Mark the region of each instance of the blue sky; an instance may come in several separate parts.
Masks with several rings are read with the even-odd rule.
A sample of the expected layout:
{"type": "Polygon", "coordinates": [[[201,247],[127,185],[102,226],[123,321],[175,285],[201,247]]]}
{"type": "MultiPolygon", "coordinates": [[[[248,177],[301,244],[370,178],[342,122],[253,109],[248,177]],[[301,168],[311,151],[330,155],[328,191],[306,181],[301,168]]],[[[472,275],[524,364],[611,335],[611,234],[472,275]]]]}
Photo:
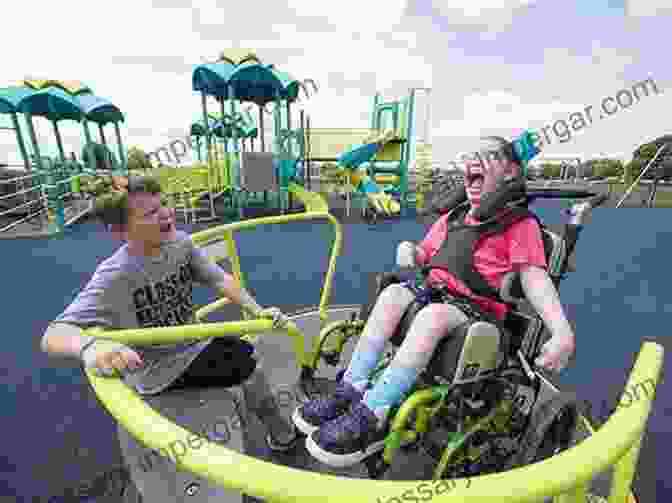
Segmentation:
{"type": "MultiPolygon", "coordinates": [[[[523,128],[540,129],[590,105],[599,111],[600,101],[651,77],[659,91],[610,116],[595,120],[563,143],[557,138],[545,147],[544,155],[612,155],[627,158],[639,144],[668,132],[665,112],[670,107],[669,72],[661,56],[661,42],[669,32],[671,10],[662,1],[584,0],[419,0],[342,0],[338,2],[306,0],[226,2],[211,0],[164,2],[141,0],[111,4],[95,1],[73,2],[73,10],[99,12],[95,22],[85,24],[54,3],[42,4],[40,17],[34,16],[32,3],[15,4],[13,19],[31,19],[33,37],[43,44],[15,43],[25,38],[25,27],[19,22],[0,31],[3,47],[17,47],[11,54],[3,53],[3,78],[10,80],[27,76],[84,80],[98,94],[114,101],[128,116],[124,132],[126,142],[150,150],[183,135],[190,121],[198,115],[200,98],[190,90],[191,67],[228,47],[250,47],[265,61],[302,78],[314,78],[320,91],[301,106],[310,114],[313,127],[359,128],[368,126],[371,100],[376,90],[388,97],[400,97],[410,86],[432,87],[431,134],[436,158],[445,162],[464,150],[470,139],[482,134],[514,135],[523,128]]],[[[79,153],[83,135],[77,124],[62,123],[66,147],[79,153]]],[[[0,132],[0,161],[19,158],[12,135],[0,132]]],[[[49,123],[37,119],[40,137],[52,154],[56,150],[49,123]]]]}

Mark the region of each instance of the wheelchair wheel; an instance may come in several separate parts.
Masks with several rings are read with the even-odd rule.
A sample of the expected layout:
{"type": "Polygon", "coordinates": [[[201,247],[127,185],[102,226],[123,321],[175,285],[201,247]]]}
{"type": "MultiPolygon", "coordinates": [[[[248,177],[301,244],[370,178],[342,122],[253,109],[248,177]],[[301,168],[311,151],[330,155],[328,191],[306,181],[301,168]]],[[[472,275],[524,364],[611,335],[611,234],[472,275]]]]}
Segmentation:
{"type": "Polygon", "coordinates": [[[579,408],[576,396],[572,393],[560,392],[548,401],[542,404],[538,410],[533,414],[526,432],[520,442],[518,453],[512,458],[509,469],[520,467],[542,461],[570,447],[572,443],[579,419],[579,408]]]}

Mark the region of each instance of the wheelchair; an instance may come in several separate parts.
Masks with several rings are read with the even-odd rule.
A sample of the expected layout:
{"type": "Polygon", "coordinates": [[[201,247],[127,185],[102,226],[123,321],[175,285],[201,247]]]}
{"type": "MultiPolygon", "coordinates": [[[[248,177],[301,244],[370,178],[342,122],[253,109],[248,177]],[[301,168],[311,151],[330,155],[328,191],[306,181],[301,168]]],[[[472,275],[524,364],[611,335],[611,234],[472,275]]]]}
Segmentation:
{"type": "MultiPolygon", "coordinates": [[[[534,360],[549,335],[541,318],[525,298],[518,273],[509,273],[504,279],[499,295],[510,308],[503,321],[473,318],[442,339],[428,365],[403,403],[393,410],[384,450],[363,461],[371,478],[400,478],[388,475],[396,456],[404,453],[406,467],[424,465],[424,473],[401,475],[406,480],[430,477],[434,480],[460,478],[504,471],[541,461],[570,447],[581,417],[579,401],[573,393],[559,391],[544,370],[535,368],[534,360]],[[413,455],[423,457],[420,464],[413,455]]],[[[318,345],[318,357],[328,365],[336,366],[340,363],[345,342],[360,334],[378,295],[389,285],[403,282],[410,287],[423,285],[423,274],[411,271],[411,275],[402,273],[382,273],[375,276],[372,300],[361,318],[332,323],[322,331],[318,345]]],[[[574,272],[574,247],[578,233],[568,225],[560,227],[542,225],[542,234],[549,275],[557,287],[568,272],[574,272]]],[[[373,383],[381,375],[402,343],[415,316],[428,302],[442,302],[442,291],[433,291],[428,299],[411,302],[390,341],[391,348],[378,364],[371,377],[373,383]]],[[[311,392],[304,385],[305,396],[310,399],[311,392]]],[[[303,384],[311,381],[310,376],[303,376],[303,384]]],[[[345,373],[340,370],[337,380],[345,373]]]]}

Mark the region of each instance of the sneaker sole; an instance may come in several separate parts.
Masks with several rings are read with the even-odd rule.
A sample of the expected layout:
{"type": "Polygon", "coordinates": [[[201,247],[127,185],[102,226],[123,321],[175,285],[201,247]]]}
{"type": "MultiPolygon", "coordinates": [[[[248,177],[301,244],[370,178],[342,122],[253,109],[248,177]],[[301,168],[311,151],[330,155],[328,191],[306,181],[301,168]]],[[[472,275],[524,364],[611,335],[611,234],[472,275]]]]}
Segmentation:
{"type": "Polygon", "coordinates": [[[300,432],[309,437],[312,433],[321,427],[313,425],[303,419],[300,413],[300,407],[297,407],[292,415],[292,422],[300,432]]]}
{"type": "Polygon", "coordinates": [[[384,449],[385,445],[385,439],[381,440],[370,445],[366,450],[348,454],[337,454],[329,452],[320,447],[313,439],[310,435],[306,440],[305,446],[307,451],[316,459],[321,462],[332,467],[341,468],[346,468],[358,464],[368,457],[384,449]]]}

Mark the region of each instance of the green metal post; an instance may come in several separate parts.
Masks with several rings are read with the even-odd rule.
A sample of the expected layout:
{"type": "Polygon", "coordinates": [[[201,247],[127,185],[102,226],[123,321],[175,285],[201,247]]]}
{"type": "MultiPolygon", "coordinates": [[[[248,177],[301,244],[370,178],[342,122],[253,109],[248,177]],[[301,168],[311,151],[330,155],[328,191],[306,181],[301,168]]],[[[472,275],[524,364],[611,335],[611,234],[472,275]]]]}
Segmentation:
{"type": "Polygon", "coordinates": [[[260,152],[265,152],[266,150],[265,140],[264,121],[264,111],[262,105],[258,105],[259,111],[259,132],[260,144],[261,148],[260,152]]]}
{"type": "Polygon", "coordinates": [[[128,174],[128,164],[125,152],[122,138],[119,124],[118,120],[114,122],[116,136],[117,144],[119,155],[119,160],[121,164],[121,168],[126,175],[128,174]]]}
{"type": "MultiPolygon", "coordinates": [[[[207,96],[203,90],[201,93],[201,100],[206,142],[206,158],[208,178],[208,184],[210,190],[213,183],[212,177],[213,159],[212,159],[210,131],[207,108],[207,96]]],[[[209,196],[211,207],[214,205],[212,192],[209,196]]]]}
{"type": "MultiPolygon", "coordinates": [[[[226,184],[233,188],[234,187],[232,171],[232,163],[229,154],[229,136],[227,133],[227,119],[225,99],[226,98],[222,97],[219,99],[220,107],[220,116],[222,124],[222,135],[221,140],[223,143],[223,157],[224,175],[223,177],[226,184]]],[[[229,94],[229,90],[227,87],[227,95],[229,94]]],[[[219,139],[214,140],[219,142],[219,139]]],[[[221,172],[219,177],[222,177],[221,172]]]]}
{"type": "Polygon", "coordinates": [[[26,171],[31,171],[31,165],[30,161],[24,141],[23,136],[21,132],[20,125],[17,114],[12,111],[11,116],[20,151],[24,164],[26,171]]]}
{"type": "Polygon", "coordinates": [[[87,118],[83,116],[82,121],[82,125],[85,137],[86,168],[89,174],[95,175],[97,166],[95,157],[93,150],[94,146],[91,135],[87,118]]]}
{"type": "Polygon", "coordinates": [[[34,126],[32,115],[28,112],[26,112],[25,115],[29,133],[32,145],[35,158],[35,162],[40,173],[40,174],[44,174],[41,155],[34,126]]]}
{"type": "Polygon", "coordinates": [[[206,143],[206,161],[210,166],[212,156],[211,151],[211,141],[210,134],[208,117],[207,108],[207,98],[205,92],[202,92],[201,95],[202,101],[202,109],[204,122],[206,143]]]}
{"type": "Polygon", "coordinates": [[[378,129],[377,124],[377,108],[379,103],[380,95],[379,93],[376,93],[374,97],[372,114],[371,123],[371,129],[378,129]]]}
{"type": "Polygon", "coordinates": [[[286,157],[283,153],[282,148],[281,136],[282,124],[281,116],[282,104],[280,98],[280,94],[279,90],[276,90],[274,100],[274,156],[277,160],[279,169],[278,176],[278,192],[280,203],[281,214],[284,214],[285,210],[285,192],[283,162],[286,157]]]}
{"type": "Polygon", "coordinates": [[[103,145],[107,146],[107,143],[106,138],[104,133],[104,129],[102,124],[98,123],[98,127],[100,139],[103,145]]]}
{"type": "Polygon", "coordinates": [[[36,158],[36,163],[41,176],[45,175],[47,203],[47,211],[50,229],[52,232],[61,233],[64,227],[64,214],[61,200],[57,196],[55,188],[53,173],[50,160],[46,173],[44,167],[34,126],[32,114],[25,112],[29,133],[36,158]]]}
{"type": "Polygon", "coordinates": [[[288,98],[287,103],[287,110],[286,112],[287,116],[287,120],[286,122],[287,126],[287,130],[290,131],[292,130],[291,111],[291,104],[288,98]]]}
{"type": "Polygon", "coordinates": [[[66,161],[61,135],[59,130],[57,121],[55,120],[51,120],[54,129],[54,133],[56,138],[58,148],[61,160],[64,162],[66,161]]]}
{"type": "Polygon", "coordinates": [[[415,147],[414,135],[415,135],[413,124],[415,113],[415,91],[411,90],[407,103],[407,115],[406,142],[402,151],[402,156],[403,162],[400,167],[402,170],[400,178],[400,196],[402,209],[407,207],[408,189],[408,172],[410,168],[413,156],[411,155],[414,151],[415,147]]]}
{"type": "Polygon", "coordinates": [[[236,116],[237,111],[236,108],[236,94],[234,86],[230,84],[229,91],[232,127],[232,151],[230,177],[230,184],[235,183],[239,188],[241,183],[240,170],[240,157],[238,145],[238,136],[236,116]]]}

